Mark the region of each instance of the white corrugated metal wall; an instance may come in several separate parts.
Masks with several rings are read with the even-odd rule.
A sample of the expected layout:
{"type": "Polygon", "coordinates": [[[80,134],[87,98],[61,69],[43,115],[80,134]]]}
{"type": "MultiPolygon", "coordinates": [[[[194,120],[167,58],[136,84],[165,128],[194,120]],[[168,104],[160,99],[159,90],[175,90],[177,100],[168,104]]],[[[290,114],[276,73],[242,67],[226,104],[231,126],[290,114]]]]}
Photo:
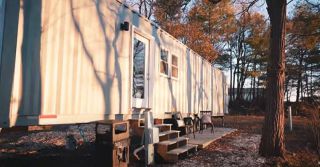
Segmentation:
{"type": "Polygon", "coordinates": [[[197,113],[201,110],[212,110],[215,114],[223,112],[222,73],[211,66],[208,62],[166,33],[151,24],[143,18],[115,1],[67,0],[60,1],[38,0],[30,4],[19,4],[28,8],[20,8],[14,79],[10,108],[10,125],[80,123],[104,119],[113,119],[116,114],[131,115],[131,78],[130,74],[131,64],[131,32],[118,30],[121,22],[128,21],[138,29],[149,36],[151,49],[149,69],[150,75],[150,103],[156,118],[163,118],[165,112],[180,111],[185,114],[190,113],[197,113]],[[159,69],[160,55],[160,48],[168,49],[169,53],[178,56],[179,72],[177,79],[160,75],[159,69]]]}
{"type": "MultiPolygon", "coordinates": [[[[118,26],[122,15],[117,14],[122,12],[123,8],[119,8],[118,2],[104,1],[100,1],[101,5],[89,0],[84,1],[68,0],[60,1],[42,0],[40,4],[33,3],[34,6],[41,5],[41,42],[40,57],[33,57],[34,59],[23,63],[21,57],[32,57],[33,53],[34,46],[30,46],[23,50],[23,43],[35,40],[34,37],[24,35],[23,33],[27,33],[25,25],[30,26],[29,31],[33,31],[34,25],[38,24],[33,19],[29,19],[25,15],[35,15],[37,9],[33,7],[27,13],[22,7],[20,12],[19,25],[16,66],[15,67],[14,86],[12,96],[14,100],[11,106],[11,116],[15,119],[29,119],[33,116],[35,120],[40,116],[42,123],[66,123],[85,122],[93,120],[106,119],[109,115],[114,118],[114,114],[128,114],[129,110],[128,96],[129,82],[129,58],[128,49],[124,50],[120,47],[130,48],[130,38],[123,38],[123,34],[128,35],[130,32],[120,32],[118,26]],[[39,61],[40,65],[34,65],[35,61],[39,61]],[[38,72],[42,75],[34,75],[34,72],[38,72]]],[[[17,124],[13,120],[12,125],[17,124]]]]}

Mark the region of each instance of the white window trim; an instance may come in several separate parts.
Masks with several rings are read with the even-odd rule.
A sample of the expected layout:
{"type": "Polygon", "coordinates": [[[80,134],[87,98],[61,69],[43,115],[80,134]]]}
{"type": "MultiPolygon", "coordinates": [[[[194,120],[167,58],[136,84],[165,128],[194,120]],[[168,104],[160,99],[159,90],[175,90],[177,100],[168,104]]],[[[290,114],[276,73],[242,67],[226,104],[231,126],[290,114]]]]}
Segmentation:
{"type": "Polygon", "coordinates": [[[158,71],[161,77],[165,77],[166,78],[175,80],[179,80],[180,63],[180,57],[176,54],[172,52],[168,49],[164,47],[161,46],[160,48],[159,55],[159,60],[158,64],[159,66],[158,71]],[[161,51],[164,50],[168,52],[168,59],[167,57],[168,61],[167,60],[168,67],[168,73],[167,75],[161,72],[161,60],[162,62],[161,55],[161,51]],[[178,77],[176,77],[172,76],[172,66],[175,66],[178,70],[178,77]],[[172,60],[173,54],[176,58],[177,56],[177,66],[173,65],[172,64],[172,60]]]}
{"type": "Polygon", "coordinates": [[[179,63],[180,65],[179,60],[180,59],[178,55],[177,57],[177,54],[169,54],[171,55],[170,58],[170,68],[169,69],[170,73],[170,77],[175,80],[178,80],[179,78],[179,70],[180,72],[179,67],[179,63]],[[177,68],[178,72],[178,77],[174,77],[172,74],[172,66],[175,66],[177,68]],[[177,58],[177,66],[173,65],[172,63],[172,59],[173,55],[177,58]]]}
{"type": "MultiPolygon", "coordinates": [[[[154,37],[134,25],[131,25],[130,40],[131,38],[130,45],[130,51],[131,55],[130,56],[129,68],[130,80],[130,86],[129,88],[130,92],[130,96],[128,96],[130,104],[131,109],[133,106],[132,88],[133,80],[132,75],[133,77],[133,69],[132,71],[133,65],[133,56],[132,58],[133,53],[134,35],[135,33],[149,40],[149,55],[148,60],[144,63],[147,63],[148,68],[150,68],[150,63],[152,58],[153,57],[149,56],[155,53],[154,49],[152,49],[152,47],[154,44],[154,37]]],[[[149,107],[150,105],[150,89],[149,91],[150,79],[151,75],[149,69],[144,72],[146,72],[145,75],[147,76],[148,80],[148,85],[146,88],[148,92],[148,97],[145,97],[147,102],[146,103],[146,107],[149,107]]]]}
{"type": "Polygon", "coordinates": [[[159,56],[158,55],[159,59],[159,61],[158,65],[159,63],[159,69],[158,67],[160,75],[161,76],[166,78],[170,78],[170,54],[171,54],[169,50],[163,47],[160,47],[159,56]],[[165,74],[161,72],[161,60],[162,62],[161,55],[161,51],[164,50],[168,52],[167,62],[168,68],[168,74],[165,74]]]}

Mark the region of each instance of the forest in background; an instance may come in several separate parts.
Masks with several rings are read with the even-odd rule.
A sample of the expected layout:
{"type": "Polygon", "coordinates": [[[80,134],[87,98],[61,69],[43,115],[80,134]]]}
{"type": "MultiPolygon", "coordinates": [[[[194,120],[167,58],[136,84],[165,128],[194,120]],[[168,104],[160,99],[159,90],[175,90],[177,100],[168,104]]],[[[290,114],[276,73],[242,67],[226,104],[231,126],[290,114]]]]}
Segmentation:
{"type": "MultiPolygon", "coordinates": [[[[243,0],[222,0],[217,3],[212,0],[177,0],[173,1],[161,0],[126,0],[126,3],[131,6],[141,14],[158,24],[162,28],[219,68],[229,73],[229,80],[230,108],[237,108],[237,113],[244,114],[260,112],[264,110],[265,102],[265,93],[267,74],[267,65],[269,52],[270,32],[270,19],[260,11],[255,9],[266,6],[262,3],[254,3],[243,0]]],[[[307,1],[290,1],[287,3],[294,3],[286,22],[286,63],[285,96],[287,102],[296,102],[293,104],[297,109],[300,103],[312,103],[319,102],[320,86],[320,5],[307,1]]]]}

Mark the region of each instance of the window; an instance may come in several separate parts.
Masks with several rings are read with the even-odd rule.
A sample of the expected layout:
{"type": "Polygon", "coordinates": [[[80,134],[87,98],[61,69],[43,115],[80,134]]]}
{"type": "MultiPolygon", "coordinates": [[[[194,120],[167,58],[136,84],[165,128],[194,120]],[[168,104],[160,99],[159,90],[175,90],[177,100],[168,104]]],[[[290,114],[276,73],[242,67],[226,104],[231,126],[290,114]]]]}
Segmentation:
{"type": "Polygon", "coordinates": [[[178,57],[174,55],[172,55],[171,64],[172,64],[171,69],[171,75],[176,78],[178,78],[178,57]]]}
{"type": "Polygon", "coordinates": [[[161,49],[160,62],[160,73],[167,75],[168,75],[168,51],[161,49]]]}
{"type": "Polygon", "coordinates": [[[139,98],[143,99],[144,97],[144,86],[145,68],[145,54],[146,50],[145,43],[136,38],[134,38],[134,49],[133,54],[134,52],[133,59],[133,87],[132,85],[133,89],[132,96],[135,98],[139,98]]]}

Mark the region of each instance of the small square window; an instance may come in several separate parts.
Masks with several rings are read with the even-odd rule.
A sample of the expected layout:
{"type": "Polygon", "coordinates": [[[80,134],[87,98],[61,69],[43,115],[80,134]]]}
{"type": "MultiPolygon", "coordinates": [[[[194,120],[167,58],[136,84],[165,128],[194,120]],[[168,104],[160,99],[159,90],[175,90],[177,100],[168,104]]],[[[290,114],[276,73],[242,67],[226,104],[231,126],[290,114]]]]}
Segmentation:
{"type": "Polygon", "coordinates": [[[172,65],[177,66],[178,66],[178,58],[174,55],[172,55],[172,65]]]}
{"type": "Polygon", "coordinates": [[[161,53],[160,58],[161,59],[160,62],[160,73],[167,75],[168,75],[168,70],[169,72],[168,67],[168,51],[161,49],[161,53]]]}
{"type": "Polygon", "coordinates": [[[161,60],[167,62],[168,62],[168,51],[162,49],[161,52],[161,60]]]}
{"type": "Polygon", "coordinates": [[[178,78],[178,68],[176,67],[172,67],[172,76],[176,78],[178,78]]]}
{"type": "Polygon", "coordinates": [[[160,68],[160,72],[164,74],[168,75],[168,64],[163,61],[161,61],[160,68]]]}
{"type": "Polygon", "coordinates": [[[178,67],[178,57],[174,55],[172,55],[171,64],[171,73],[172,77],[178,78],[178,70],[179,72],[178,67]]]}

